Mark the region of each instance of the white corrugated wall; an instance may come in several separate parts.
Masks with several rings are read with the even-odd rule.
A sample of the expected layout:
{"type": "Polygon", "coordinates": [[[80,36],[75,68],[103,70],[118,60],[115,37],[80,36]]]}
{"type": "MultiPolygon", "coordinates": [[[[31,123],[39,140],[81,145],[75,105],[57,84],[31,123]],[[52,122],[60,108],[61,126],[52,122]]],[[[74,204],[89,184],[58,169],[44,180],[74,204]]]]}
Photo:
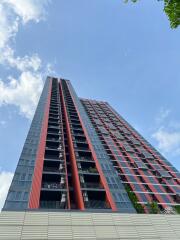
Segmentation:
{"type": "Polygon", "coordinates": [[[172,240],[180,240],[180,219],[179,215],[161,215],[139,214],[102,213],[76,212],[39,212],[30,211],[28,212],[4,212],[0,213],[0,239],[5,240],[22,240],[26,239],[30,240],[35,239],[39,239],[43,240],[50,239],[52,240],[57,239],[98,239],[138,239],[155,240],[159,239],[172,240]]]}

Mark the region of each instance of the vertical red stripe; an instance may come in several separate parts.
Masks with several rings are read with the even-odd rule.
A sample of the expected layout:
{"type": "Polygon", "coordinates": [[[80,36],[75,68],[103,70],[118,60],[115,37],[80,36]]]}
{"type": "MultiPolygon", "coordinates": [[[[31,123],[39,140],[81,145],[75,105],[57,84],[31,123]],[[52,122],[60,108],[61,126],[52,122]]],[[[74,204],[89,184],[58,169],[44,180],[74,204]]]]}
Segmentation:
{"type": "Polygon", "coordinates": [[[86,129],[82,120],[74,99],[69,88],[68,83],[67,86],[68,88],[72,99],[76,110],[82,127],[88,143],[90,149],[93,157],[95,161],[98,172],[99,172],[101,181],[104,188],[105,189],[108,201],[113,211],[116,211],[117,210],[116,205],[111,195],[110,190],[107,183],[102,170],[99,163],[95,152],[88,135],[86,129]]]}
{"type": "Polygon", "coordinates": [[[68,116],[65,103],[63,91],[61,81],[60,82],[60,89],[62,96],[62,101],[64,108],[64,112],[66,124],[67,129],[68,141],[71,165],[72,167],[74,188],[75,192],[75,196],[77,204],[79,209],[84,210],[84,204],[81,189],[78,172],[76,161],[76,157],[75,156],[73,143],[72,139],[71,132],[69,124],[68,116]]]}
{"type": "Polygon", "coordinates": [[[43,120],[40,137],[35,163],[34,173],[32,181],[32,185],[29,200],[28,207],[31,209],[35,209],[39,208],[40,193],[41,187],[42,176],[44,157],[46,141],[47,130],[48,124],[48,120],[50,104],[51,95],[52,83],[52,79],[50,79],[48,93],[47,101],[46,103],[44,115],[43,120]]]}

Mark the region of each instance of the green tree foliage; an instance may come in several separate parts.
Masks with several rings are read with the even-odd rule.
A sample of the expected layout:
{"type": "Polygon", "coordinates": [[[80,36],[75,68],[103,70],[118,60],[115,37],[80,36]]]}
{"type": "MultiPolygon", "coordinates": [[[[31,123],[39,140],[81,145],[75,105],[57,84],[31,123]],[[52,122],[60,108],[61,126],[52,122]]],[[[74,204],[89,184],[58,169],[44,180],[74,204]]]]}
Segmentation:
{"type": "Polygon", "coordinates": [[[171,28],[177,28],[180,24],[180,0],[164,0],[164,10],[167,15],[169,19],[171,28]]]}
{"type": "Polygon", "coordinates": [[[137,212],[138,213],[142,213],[146,212],[144,211],[144,207],[140,204],[139,205],[138,200],[135,194],[133,193],[135,192],[132,192],[129,186],[126,186],[125,188],[128,194],[129,198],[131,201],[133,205],[137,212]]]}
{"type": "MultiPolygon", "coordinates": [[[[164,1],[164,11],[166,14],[170,22],[171,29],[172,28],[177,28],[180,24],[180,0],[156,0],[159,1],[164,1]]],[[[140,0],[125,0],[125,2],[129,2],[130,1],[135,3],[136,2],[140,0]]]]}
{"type": "Polygon", "coordinates": [[[147,206],[149,213],[153,214],[157,214],[160,213],[160,212],[157,202],[149,202],[147,205],[147,206]]]}
{"type": "Polygon", "coordinates": [[[175,211],[179,214],[180,214],[180,206],[179,205],[175,205],[177,206],[174,206],[175,211]]]}

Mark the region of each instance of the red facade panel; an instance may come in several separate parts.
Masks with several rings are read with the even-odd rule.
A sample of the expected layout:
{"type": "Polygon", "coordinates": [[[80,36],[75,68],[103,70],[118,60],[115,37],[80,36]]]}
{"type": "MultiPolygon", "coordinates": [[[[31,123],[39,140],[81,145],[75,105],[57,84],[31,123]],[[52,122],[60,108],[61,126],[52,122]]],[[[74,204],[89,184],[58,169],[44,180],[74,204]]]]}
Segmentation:
{"type": "Polygon", "coordinates": [[[64,96],[61,83],[60,81],[60,94],[62,94],[62,100],[64,108],[64,112],[66,125],[68,137],[68,141],[70,154],[70,158],[72,166],[73,176],[73,182],[75,190],[76,195],[75,193],[76,202],[78,206],[79,209],[84,210],[84,204],[81,189],[79,179],[78,171],[76,163],[76,158],[74,153],[73,140],[72,142],[71,132],[69,124],[67,112],[65,103],[64,96]]]}
{"type": "Polygon", "coordinates": [[[107,183],[102,170],[99,163],[96,155],[90,140],[87,133],[86,129],[82,120],[79,112],[74,99],[71,93],[70,88],[69,91],[73,100],[76,110],[78,114],[79,119],[81,123],[81,125],[85,134],[88,144],[92,153],[92,155],[95,161],[96,165],[97,168],[100,175],[101,181],[103,186],[106,191],[107,199],[110,205],[112,210],[115,211],[117,210],[116,205],[112,197],[107,183]]]}
{"type": "Polygon", "coordinates": [[[32,185],[29,200],[28,207],[31,209],[35,209],[39,208],[40,193],[41,187],[42,173],[43,169],[44,155],[45,151],[46,139],[48,123],[49,110],[50,106],[51,92],[52,84],[52,80],[50,80],[48,92],[47,102],[46,103],[43,121],[40,138],[35,163],[34,173],[32,181],[32,185]]]}

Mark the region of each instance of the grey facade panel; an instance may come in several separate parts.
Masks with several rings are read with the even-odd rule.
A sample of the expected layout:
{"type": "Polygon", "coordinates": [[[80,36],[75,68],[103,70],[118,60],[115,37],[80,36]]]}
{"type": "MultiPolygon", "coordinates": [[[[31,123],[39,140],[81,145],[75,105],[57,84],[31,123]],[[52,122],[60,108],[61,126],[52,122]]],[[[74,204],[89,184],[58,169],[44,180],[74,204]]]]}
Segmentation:
{"type": "Polygon", "coordinates": [[[27,209],[28,205],[29,194],[31,189],[32,178],[33,176],[36,157],[39,142],[41,131],[44,114],[45,106],[47,101],[49,85],[49,78],[47,78],[35,113],[25,143],[13,178],[4,206],[3,210],[20,210],[27,209]]]}
{"type": "Polygon", "coordinates": [[[116,172],[106,152],[89,118],[80,100],[74,90],[70,82],[68,80],[67,83],[76,102],[76,105],[80,114],[85,127],[86,127],[87,132],[89,137],[92,144],[102,170],[107,182],[113,198],[119,211],[121,212],[125,212],[134,213],[136,212],[130,200],[129,199],[128,195],[116,172]]]}
{"type": "Polygon", "coordinates": [[[141,139],[152,151],[156,153],[156,155],[160,157],[166,164],[167,165],[171,168],[172,171],[179,173],[179,172],[165,157],[150,144],[147,140],[128,123],[116,110],[107,103],[106,103],[108,106],[112,111],[113,112],[118,116],[119,116],[120,119],[124,121],[129,128],[138,135],[141,139]]]}

